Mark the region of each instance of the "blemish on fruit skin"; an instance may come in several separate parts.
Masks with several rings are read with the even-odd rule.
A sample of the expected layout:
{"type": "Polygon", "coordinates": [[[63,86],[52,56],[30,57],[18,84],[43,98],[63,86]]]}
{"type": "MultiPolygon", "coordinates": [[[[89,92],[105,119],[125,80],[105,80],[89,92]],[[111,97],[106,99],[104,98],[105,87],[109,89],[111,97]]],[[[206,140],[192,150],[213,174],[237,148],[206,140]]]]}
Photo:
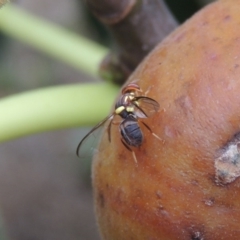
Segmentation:
{"type": "Polygon", "coordinates": [[[183,40],[186,34],[186,32],[181,32],[183,33],[179,34],[175,37],[174,42],[179,43],[183,40]]]}
{"type": "Polygon", "coordinates": [[[214,205],[215,199],[213,198],[208,198],[203,200],[205,205],[206,205],[210,207],[214,205]]]}
{"type": "Polygon", "coordinates": [[[240,133],[234,135],[232,139],[223,146],[218,152],[218,156],[215,160],[215,183],[218,185],[225,185],[230,183],[237,179],[240,175],[240,133]]]}
{"type": "Polygon", "coordinates": [[[235,69],[239,68],[239,64],[235,64],[234,67],[235,69]]]}
{"type": "Polygon", "coordinates": [[[212,60],[217,60],[218,59],[218,55],[216,53],[212,53],[209,55],[209,59],[212,60]]]}
{"type": "Polygon", "coordinates": [[[159,191],[157,191],[156,194],[157,199],[161,199],[162,197],[162,193],[159,191]]]}
{"type": "Polygon", "coordinates": [[[227,21],[231,20],[231,16],[230,15],[226,15],[223,20],[226,21],[227,21]]]}
{"type": "Polygon", "coordinates": [[[156,210],[156,215],[162,218],[163,217],[168,218],[169,217],[169,213],[168,212],[164,207],[163,205],[159,205],[156,210]]]}
{"type": "Polygon", "coordinates": [[[185,95],[181,96],[175,100],[175,103],[179,105],[183,111],[185,115],[190,115],[188,114],[192,115],[191,112],[193,108],[191,99],[188,95],[185,95]]]}
{"type": "Polygon", "coordinates": [[[167,124],[164,128],[165,137],[166,136],[170,138],[174,138],[179,135],[178,131],[177,131],[170,126],[168,125],[167,124]]]}
{"type": "Polygon", "coordinates": [[[193,240],[205,240],[204,231],[204,225],[202,224],[193,224],[189,226],[188,226],[187,230],[189,233],[190,238],[188,239],[193,240]]]}
{"type": "Polygon", "coordinates": [[[105,198],[103,193],[101,192],[98,193],[98,197],[99,207],[100,205],[103,209],[105,205],[105,198]]]}
{"type": "Polygon", "coordinates": [[[204,26],[206,26],[210,23],[208,21],[204,21],[204,23],[203,21],[201,25],[204,26]]]}
{"type": "Polygon", "coordinates": [[[200,233],[202,232],[197,231],[195,232],[193,232],[191,236],[191,240],[204,240],[204,238],[202,234],[200,233]]]}

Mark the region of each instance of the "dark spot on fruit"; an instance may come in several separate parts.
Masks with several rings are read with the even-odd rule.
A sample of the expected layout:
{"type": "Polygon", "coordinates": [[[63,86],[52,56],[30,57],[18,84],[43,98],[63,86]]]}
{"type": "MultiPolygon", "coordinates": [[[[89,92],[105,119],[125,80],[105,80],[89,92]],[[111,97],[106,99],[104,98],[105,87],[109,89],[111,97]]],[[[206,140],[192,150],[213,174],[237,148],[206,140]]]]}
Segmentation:
{"type": "Polygon", "coordinates": [[[169,212],[165,209],[163,205],[158,205],[155,212],[158,217],[163,218],[161,217],[168,218],[169,216],[169,212]]]}
{"type": "Polygon", "coordinates": [[[121,188],[117,189],[115,201],[119,206],[123,204],[124,202],[124,194],[121,188]]]}
{"type": "Polygon", "coordinates": [[[210,206],[209,207],[214,205],[215,201],[214,197],[209,197],[211,198],[207,198],[203,200],[203,201],[206,206],[210,206]]]}
{"type": "Polygon", "coordinates": [[[202,232],[196,231],[192,233],[191,236],[191,240],[204,240],[203,234],[201,233],[202,232]]]}
{"type": "Polygon", "coordinates": [[[104,208],[105,204],[105,200],[104,195],[102,192],[99,192],[98,197],[98,202],[100,206],[100,207],[104,208]]]}
{"type": "Polygon", "coordinates": [[[194,223],[193,225],[192,225],[188,227],[188,231],[190,234],[190,240],[205,240],[204,233],[204,225],[200,224],[195,225],[194,223]]]}
{"type": "Polygon", "coordinates": [[[226,15],[224,18],[224,21],[228,21],[232,18],[231,17],[230,15],[226,15]]]}
{"type": "Polygon", "coordinates": [[[203,23],[202,21],[202,26],[206,26],[210,23],[206,21],[205,21],[203,23]]]}
{"type": "Polygon", "coordinates": [[[193,179],[191,182],[191,184],[195,186],[199,186],[199,182],[197,180],[193,179]]]}

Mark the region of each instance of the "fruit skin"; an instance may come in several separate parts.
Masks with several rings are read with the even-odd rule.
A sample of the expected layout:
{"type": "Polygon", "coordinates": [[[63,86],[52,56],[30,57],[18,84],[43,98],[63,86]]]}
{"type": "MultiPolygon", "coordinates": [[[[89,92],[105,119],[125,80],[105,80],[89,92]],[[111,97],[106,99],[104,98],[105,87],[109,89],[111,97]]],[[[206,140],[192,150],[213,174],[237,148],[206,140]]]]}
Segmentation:
{"type": "Polygon", "coordinates": [[[128,82],[137,82],[145,92],[151,86],[148,96],[154,99],[160,103],[161,111],[145,121],[151,128],[163,141],[157,140],[146,128],[142,127],[145,139],[140,149],[135,149],[138,165],[133,161],[131,153],[121,143],[118,125],[112,127],[112,140],[110,144],[104,134],[93,164],[93,183],[96,213],[102,239],[107,240],[173,240],[177,239],[190,240],[240,240],[240,181],[238,177],[230,183],[219,184],[216,180],[216,160],[230,141],[234,140],[235,136],[240,130],[240,0],[222,0],[209,5],[194,16],[170,35],[150,53],[131,76],[128,82]]]}

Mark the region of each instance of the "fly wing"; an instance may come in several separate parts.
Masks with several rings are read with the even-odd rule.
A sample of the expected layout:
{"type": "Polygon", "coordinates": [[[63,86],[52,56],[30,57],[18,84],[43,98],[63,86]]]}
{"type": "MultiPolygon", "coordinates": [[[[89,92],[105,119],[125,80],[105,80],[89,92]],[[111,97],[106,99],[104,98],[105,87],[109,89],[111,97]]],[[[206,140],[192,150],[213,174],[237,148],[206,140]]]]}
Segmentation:
{"type": "Polygon", "coordinates": [[[77,156],[83,160],[91,160],[94,155],[96,152],[101,135],[102,136],[101,132],[102,133],[105,126],[106,128],[106,123],[112,119],[113,118],[113,114],[112,114],[99,123],[92,129],[85,136],[80,142],[77,147],[76,152],[77,156]]]}
{"type": "Polygon", "coordinates": [[[135,97],[134,101],[133,102],[136,108],[135,113],[135,115],[139,118],[147,118],[151,116],[155,113],[159,111],[159,108],[160,106],[158,102],[151,98],[143,96],[138,96],[140,97],[135,97]]]}

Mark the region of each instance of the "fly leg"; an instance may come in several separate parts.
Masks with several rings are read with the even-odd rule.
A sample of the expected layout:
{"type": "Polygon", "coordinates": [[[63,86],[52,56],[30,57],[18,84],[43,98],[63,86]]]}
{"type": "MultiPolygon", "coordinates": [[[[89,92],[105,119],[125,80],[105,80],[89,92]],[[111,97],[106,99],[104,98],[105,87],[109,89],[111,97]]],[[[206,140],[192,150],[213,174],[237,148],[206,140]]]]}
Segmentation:
{"type": "Polygon", "coordinates": [[[116,125],[120,125],[122,121],[112,121],[112,124],[116,125]]]}
{"type": "Polygon", "coordinates": [[[113,117],[114,115],[110,117],[110,121],[107,128],[108,135],[108,139],[110,143],[111,141],[111,126],[113,122],[113,117]]]}
{"type": "Polygon", "coordinates": [[[153,132],[152,132],[151,128],[146,124],[147,123],[141,122],[151,133],[152,135],[158,139],[158,140],[163,141],[160,137],[153,132]]]}
{"type": "Polygon", "coordinates": [[[123,139],[121,139],[121,141],[126,148],[131,152],[132,152],[133,158],[136,164],[138,164],[136,156],[134,151],[125,143],[123,139]]]}
{"type": "Polygon", "coordinates": [[[111,141],[111,128],[112,124],[117,125],[120,123],[118,122],[114,122],[113,119],[113,115],[110,119],[110,123],[108,125],[107,129],[108,135],[108,139],[110,143],[111,141]]]}

